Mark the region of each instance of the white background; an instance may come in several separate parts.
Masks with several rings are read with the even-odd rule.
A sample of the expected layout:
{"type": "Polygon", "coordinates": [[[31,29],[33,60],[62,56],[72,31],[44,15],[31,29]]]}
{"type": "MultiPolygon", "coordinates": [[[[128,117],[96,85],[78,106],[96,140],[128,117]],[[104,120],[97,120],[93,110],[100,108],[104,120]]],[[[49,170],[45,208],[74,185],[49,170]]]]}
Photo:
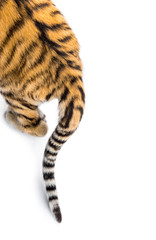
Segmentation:
{"type": "Polygon", "coordinates": [[[156,5],[155,1],[133,0],[129,1],[121,0],[99,0],[95,1],[83,0],[56,0],[55,4],[63,13],[79,40],[81,47],[81,56],[84,66],[84,79],[86,94],[86,107],[83,119],[78,130],[63,147],[58,156],[56,167],[56,177],[59,197],[64,221],[60,224],[56,223],[47,206],[42,178],[42,158],[45,145],[57,122],[57,101],[44,104],[41,108],[47,116],[49,131],[45,138],[36,138],[20,133],[6,123],[3,116],[7,106],[0,96],[0,191],[0,239],[11,239],[22,240],[31,239],[78,240],[82,239],[115,240],[156,240],[156,234],[156,5]]]}

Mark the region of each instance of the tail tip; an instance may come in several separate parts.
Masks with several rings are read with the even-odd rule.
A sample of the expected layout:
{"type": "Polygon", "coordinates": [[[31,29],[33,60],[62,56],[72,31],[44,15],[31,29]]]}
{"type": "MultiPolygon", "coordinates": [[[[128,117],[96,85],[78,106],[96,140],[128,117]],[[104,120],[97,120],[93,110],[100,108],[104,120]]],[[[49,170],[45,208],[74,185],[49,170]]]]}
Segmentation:
{"type": "Polygon", "coordinates": [[[57,222],[61,223],[62,221],[62,216],[61,211],[59,206],[57,206],[57,207],[53,209],[53,212],[57,221],[57,222]]]}

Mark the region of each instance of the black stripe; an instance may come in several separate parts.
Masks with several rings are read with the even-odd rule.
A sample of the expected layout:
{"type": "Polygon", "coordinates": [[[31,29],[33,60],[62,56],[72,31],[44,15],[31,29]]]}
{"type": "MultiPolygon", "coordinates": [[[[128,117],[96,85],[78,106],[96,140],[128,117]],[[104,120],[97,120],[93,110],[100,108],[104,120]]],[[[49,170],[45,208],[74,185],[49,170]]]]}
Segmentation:
{"type": "Polygon", "coordinates": [[[46,29],[51,29],[51,27],[43,22],[40,22],[36,20],[34,20],[35,24],[41,31],[41,32],[45,32],[46,29]]]}
{"type": "Polygon", "coordinates": [[[59,198],[56,196],[51,196],[50,198],[49,196],[49,201],[57,200],[59,198]]]}
{"type": "Polygon", "coordinates": [[[83,78],[79,76],[79,78],[81,81],[82,82],[83,82],[82,79],[83,78]]]}
{"type": "Polygon", "coordinates": [[[61,51],[57,49],[55,49],[55,52],[59,55],[63,57],[68,57],[68,56],[67,52],[61,51]]]}
{"type": "Polygon", "coordinates": [[[61,137],[68,137],[74,133],[74,131],[70,131],[62,132],[64,131],[61,132],[60,133],[56,127],[55,132],[56,134],[61,137]]]}
{"type": "Polygon", "coordinates": [[[33,6],[33,10],[43,9],[44,8],[50,6],[50,3],[39,3],[41,4],[36,4],[34,8],[33,6]]]}
{"type": "Polygon", "coordinates": [[[49,191],[55,191],[56,189],[56,185],[48,185],[50,186],[46,186],[46,190],[49,191]]]}
{"type": "Polygon", "coordinates": [[[31,17],[32,17],[33,13],[32,9],[31,9],[27,6],[26,5],[24,6],[28,16],[31,17]]]}
{"type": "Polygon", "coordinates": [[[55,89],[53,89],[51,93],[46,96],[46,97],[47,102],[53,95],[55,91],[55,89]]]}
{"type": "Polygon", "coordinates": [[[81,94],[81,98],[84,103],[85,103],[85,94],[82,88],[83,87],[78,86],[78,88],[81,94]]]}
{"type": "Polygon", "coordinates": [[[53,55],[51,59],[52,63],[58,62],[58,59],[54,56],[53,55]]]}
{"type": "Polygon", "coordinates": [[[30,124],[24,125],[24,129],[25,128],[37,127],[40,123],[42,119],[40,118],[38,118],[35,122],[30,124]]]}
{"type": "Polygon", "coordinates": [[[21,5],[22,0],[14,0],[14,3],[15,1],[17,5],[20,9],[21,5]]]}
{"type": "Polygon", "coordinates": [[[68,60],[67,59],[68,66],[74,69],[81,71],[82,70],[80,66],[81,65],[75,65],[74,61],[68,60]]]}
{"type": "Polygon", "coordinates": [[[19,117],[22,117],[30,121],[33,121],[34,119],[35,118],[30,118],[22,114],[17,113],[18,118],[19,117]]]}
{"type": "Polygon", "coordinates": [[[45,150],[44,156],[45,154],[45,156],[49,155],[54,157],[57,156],[57,153],[51,152],[50,150],[46,149],[45,150]]]}
{"type": "Polygon", "coordinates": [[[59,77],[62,70],[64,70],[65,66],[65,65],[61,63],[57,69],[55,75],[55,81],[57,81],[59,77]]]}
{"type": "MultiPolygon", "coordinates": [[[[77,70],[82,71],[81,67],[78,65],[73,65],[69,64],[69,67],[74,69],[77,70]]],[[[68,61],[67,60],[67,62],[68,62],[68,61]]]]}
{"type": "Polygon", "coordinates": [[[41,118],[38,118],[35,123],[32,123],[32,126],[37,127],[40,123],[42,120],[41,118]]]}
{"type": "Polygon", "coordinates": [[[62,39],[57,40],[62,43],[65,43],[68,42],[71,38],[72,40],[72,36],[70,35],[71,36],[67,36],[62,39]]]}
{"type": "MultiPolygon", "coordinates": [[[[49,150],[46,148],[44,152],[44,156],[47,157],[50,155],[51,157],[53,154],[53,150],[49,150]]],[[[55,156],[55,152],[54,154],[54,157],[57,155],[57,152],[55,156]]],[[[51,161],[55,161],[55,159],[53,160],[52,158],[51,161]]]]}
{"type": "Polygon", "coordinates": [[[61,140],[57,139],[54,135],[52,135],[52,139],[57,143],[59,144],[63,144],[67,141],[65,140],[61,140]]]}
{"type": "Polygon", "coordinates": [[[24,109],[20,107],[13,104],[9,101],[6,99],[6,101],[12,108],[21,109],[23,110],[24,109]]]}
{"type": "MultiPolygon", "coordinates": [[[[59,126],[62,128],[66,128],[65,127],[62,123],[63,122],[59,122],[59,126]]],[[[62,121],[62,120],[61,119],[61,121],[62,121]]]]}
{"type": "Polygon", "coordinates": [[[65,115],[64,116],[62,120],[60,121],[64,121],[65,119],[66,122],[64,126],[64,128],[68,128],[73,115],[73,113],[74,103],[72,99],[71,101],[68,106],[69,107],[66,107],[65,115]]]}
{"type": "Polygon", "coordinates": [[[14,56],[17,49],[17,47],[18,47],[22,44],[23,40],[18,40],[16,44],[14,45],[8,58],[7,59],[6,63],[4,67],[7,67],[11,62],[14,56]]]}
{"type": "Polygon", "coordinates": [[[43,167],[48,168],[52,168],[56,165],[55,164],[44,161],[43,163],[43,167]]]}
{"type": "Polygon", "coordinates": [[[49,146],[53,148],[53,149],[57,151],[60,150],[61,147],[59,146],[57,146],[51,142],[50,138],[48,143],[49,145],[49,146]]]}
{"type": "Polygon", "coordinates": [[[55,11],[50,13],[51,16],[59,14],[62,15],[60,11],[56,10],[55,11]]]}
{"type": "Polygon", "coordinates": [[[80,117],[80,121],[81,121],[83,113],[83,109],[84,108],[80,107],[75,108],[80,112],[81,116],[80,117]]]}
{"type": "Polygon", "coordinates": [[[4,40],[2,44],[1,45],[0,49],[0,53],[2,53],[3,49],[7,43],[8,43],[11,38],[15,33],[17,31],[21,29],[21,28],[24,24],[24,18],[23,18],[16,20],[13,25],[12,25],[8,31],[7,35],[4,40]]]}
{"type": "Polygon", "coordinates": [[[67,112],[68,110],[68,116],[65,126],[66,128],[69,127],[70,122],[72,118],[73,114],[74,103],[73,100],[72,100],[69,105],[68,108],[67,112]]]}
{"type": "Polygon", "coordinates": [[[43,176],[44,180],[50,180],[54,179],[54,172],[46,172],[48,173],[43,173],[43,176]]]}
{"type": "Polygon", "coordinates": [[[70,80],[71,84],[74,84],[77,80],[77,78],[76,77],[72,77],[71,82],[70,80]]]}
{"type": "Polygon", "coordinates": [[[53,31],[64,29],[63,27],[67,24],[66,23],[62,23],[60,24],[54,24],[49,27],[48,28],[53,31]]]}
{"type": "Polygon", "coordinates": [[[72,29],[68,26],[66,26],[65,28],[66,30],[70,30],[72,29]]]}
{"type": "Polygon", "coordinates": [[[2,92],[1,90],[1,94],[5,97],[8,97],[14,99],[15,99],[14,94],[11,92],[2,92]]]}
{"type": "Polygon", "coordinates": [[[61,95],[59,103],[61,103],[61,102],[66,100],[69,94],[69,90],[66,86],[65,89],[62,95],[61,95]]]}
{"type": "Polygon", "coordinates": [[[33,105],[28,103],[23,100],[21,100],[21,104],[25,107],[31,110],[36,110],[37,108],[37,106],[33,105]]]}
{"type": "Polygon", "coordinates": [[[54,24],[50,25],[50,26],[42,22],[40,22],[36,20],[34,21],[37,27],[43,32],[45,32],[46,28],[47,29],[54,31],[62,29],[64,29],[64,26],[68,25],[66,23],[54,24]]]}
{"type": "Polygon", "coordinates": [[[82,77],[81,76],[77,76],[76,78],[74,75],[70,81],[71,84],[75,84],[73,83],[77,82],[77,81],[79,78],[82,83],[82,77]]]}
{"type": "Polygon", "coordinates": [[[72,51],[68,51],[69,54],[74,55],[74,51],[70,50],[72,51]]]}

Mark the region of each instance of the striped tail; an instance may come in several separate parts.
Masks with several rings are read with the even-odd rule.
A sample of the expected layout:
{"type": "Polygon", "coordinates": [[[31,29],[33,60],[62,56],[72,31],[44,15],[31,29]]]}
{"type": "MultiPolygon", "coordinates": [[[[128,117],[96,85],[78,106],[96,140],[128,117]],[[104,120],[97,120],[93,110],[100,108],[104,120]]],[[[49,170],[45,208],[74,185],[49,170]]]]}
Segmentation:
{"type": "Polygon", "coordinates": [[[55,163],[57,155],[62,146],[74,132],[77,128],[82,117],[84,106],[84,93],[83,88],[81,82],[81,88],[79,85],[76,92],[78,91],[78,93],[75,93],[73,97],[72,94],[68,92],[68,95],[66,86],[64,90],[64,95],[62,94],[60,98],[59,104],[60,114],[59,118],[59,122],[55,130],[49,139],[45,150],[43,162],[43,177],[45,182],[47,197],[48,197],[49,205],[51,210],[54,214],[58,222],[62,222],[62,217],[59,205],[58,196],[57,194],[55,178],[54,173],[55,163]]]}

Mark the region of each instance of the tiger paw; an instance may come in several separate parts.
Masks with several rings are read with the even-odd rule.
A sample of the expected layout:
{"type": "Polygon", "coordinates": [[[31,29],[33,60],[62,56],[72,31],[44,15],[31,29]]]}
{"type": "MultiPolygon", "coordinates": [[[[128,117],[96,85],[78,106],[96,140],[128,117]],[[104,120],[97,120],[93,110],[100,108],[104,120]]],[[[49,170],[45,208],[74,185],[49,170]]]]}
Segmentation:
{"type": "Polygon", "coordinates": [[[30,125],[28,126],[23,127],[25,128],[25,132],[31,135],[41,137],[45,136],[48,130],[48,126],[47,126],[46,122],[40,119],[39,119],[36,124],[35,124],[31,126],[30,125]]]}

